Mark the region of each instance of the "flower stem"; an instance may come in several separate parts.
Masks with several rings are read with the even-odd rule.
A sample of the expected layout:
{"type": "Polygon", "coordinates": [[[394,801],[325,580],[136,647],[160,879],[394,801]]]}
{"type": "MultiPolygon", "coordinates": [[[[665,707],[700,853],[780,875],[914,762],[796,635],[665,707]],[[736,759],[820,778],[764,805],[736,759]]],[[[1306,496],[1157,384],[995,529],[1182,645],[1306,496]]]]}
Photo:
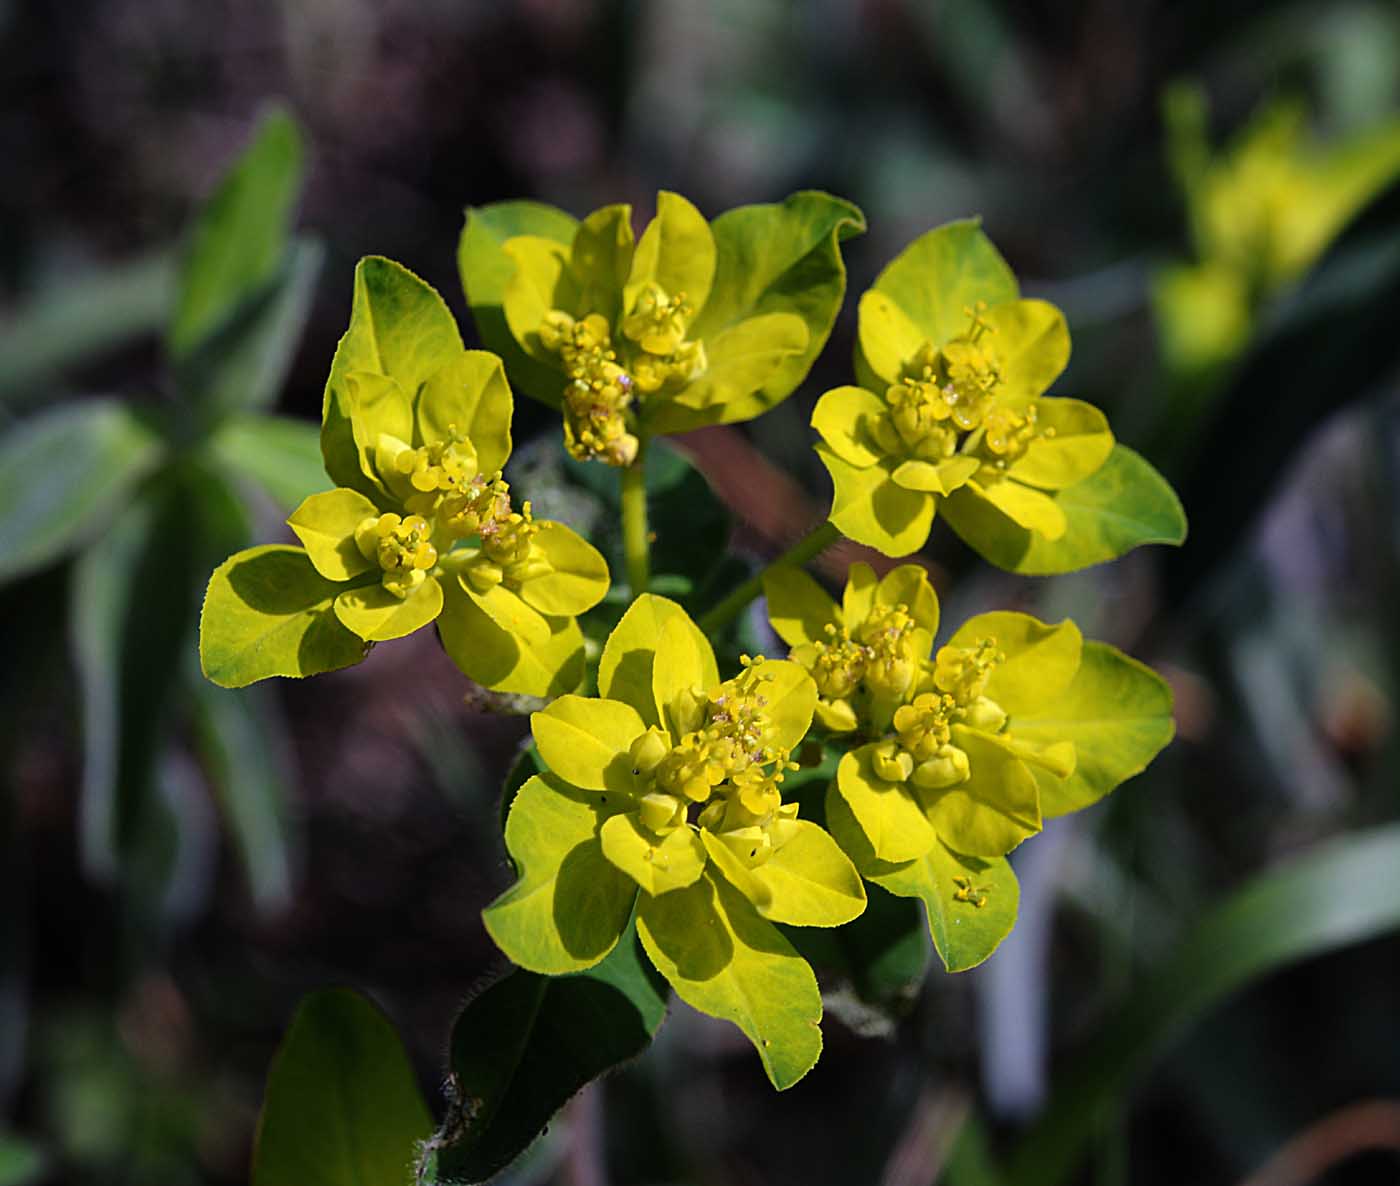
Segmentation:
{"type": "Polygon", "coordinates": [[[644,464],[646,441],[642,438],[635,459],[621,474],[621,504],[624,552],[627,580],[634,598],[647,591],[649,580],[649,535],[644,464]]]}
{"type": "Polygon", "coordinates": [[[828,521],[823,521],[799,540],[787,551],[752,576],[707,613],[700,618],[698,624],[703,633],[710,634],[726,624],[761,593],[763,576],[774,568],[787,565],[802,566],[819,555],[840,538],[840,532],[828,521]]]}

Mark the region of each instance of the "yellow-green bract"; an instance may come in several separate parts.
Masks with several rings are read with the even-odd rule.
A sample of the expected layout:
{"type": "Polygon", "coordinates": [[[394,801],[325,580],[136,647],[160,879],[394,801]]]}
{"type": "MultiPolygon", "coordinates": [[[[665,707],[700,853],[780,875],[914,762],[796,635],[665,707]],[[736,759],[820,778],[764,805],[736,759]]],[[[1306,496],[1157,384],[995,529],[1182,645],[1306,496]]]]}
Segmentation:
{"type": "Polygon", "coordinates": [[[534,695],[556,694],[577,685],[582,675],[584,646],[574,617],[598,603],[609,588],[608,566],[594,548],[560,523],[534,521],[528,501],[515,510],[500,471],[510,453],[511,393],[498,357],[464,348],[450,313],[430,287],[397,264],[371,256],[357,267],[352,322],[336,353],[325,395],[321,444],[328,471],[338,486],[306,498],[287,521],[304,546],[252,548],[229,559],[213,575],[201,622],[201,657],[209,679],[234,687],[273,675],[306,675],[355,662],[368,644],[398,638],[437,621],[445,649],[466,674],[488,687],[534,695]]]}
{"type": "Polygon", "coordinates": [[[787,396],[805,376],[829,334],[846,289],[840,241],[864,230],[863,216],[852,204],[816,191],[794,194],[781,204],[739,207],[708,222],[686,198],[664,191],[658,195],[656,215],[634,241],[630,207],[618,204],[598,209],[581,221],[536,203],[512,202],[469,210],[459,254],[463,283],[484,342],[504,356],[519,387],[564,411],[566,444],[576,457],[626,466],[635,457],[639,438],[754,417],[787,396]]]}
{"type": "Polygon", "coordinates": [[[1084,642],[1071,621],[1051,627],[1021,613],[997,612],[972,618],[931,655],[939,615],[937,599],[921,567],[900,565],[878,581],[866,565],[854,565],[839,607],[809,577],[794,568],[775,568],[765,579],[770,618],[778,634],[792,646],[791,658],[812,672],[819,692],[818,721],[839,739],[858,743],[841,758],[827,801],[827,826],[866,877],[894,893],[924,900],[936,948],[951,971],[971,966],[990,955],[1015,920],[1018,890],[1004,854],[1041,828],[1042,818],[1087,806],[1145,767],[1172,736],[1171,693],[1158,675],[1104,643],[1084,642]]]}
{"type": "Polygon", "coordinates": [[[860,302],[856,375],[862,385],[829,390],[818,403],[811,422],[823,438],[816,448],[835,485],[830,519],[845,535],[896,557],[922,548],[938,510],[970,546],[1001,567],[1028,573],[1068,572],[1118,555],[1143,542],[1181,542],[1185,527],[1177,501],[1164,481],[1140,457],[1116,446],[1104,414],[1083,401],[1043,396],[1069,360],[1069,336],[1062,314],[1047,302],[1021,299],[1013,273],[973,220],[940,227],[916,240],[886,268],[860,302]]]}
{"type": "Polygon", "coordinates": [[[858,917],[866,902],[860,875],[832,838],[815,823],[796,818],[796,804],[783,804],[780,787],[790,752],[808,732],[818,692],[803,668],[785,659],[748,661],[739,675],[721,682],[710,644],[678,605],[654,595],[642,595],[629,609],[606,642],[598,673],[600,699],[566,695],[532,717],[533,738],[550,772],[530,779],[518,792],[507,819],[506,840],[520,880],[484,912],[487,929],[516,964],[544,974],[561,974],[592,966],[613,950],[635,908],[639,935],[650,958],[683,999],[702,1011],[735,1022],[754,1044],[774,1085],[785,1089],[809,1070],[820,1053],[821,998],[811,969],[774,925],[837,926],[858,917]]]}

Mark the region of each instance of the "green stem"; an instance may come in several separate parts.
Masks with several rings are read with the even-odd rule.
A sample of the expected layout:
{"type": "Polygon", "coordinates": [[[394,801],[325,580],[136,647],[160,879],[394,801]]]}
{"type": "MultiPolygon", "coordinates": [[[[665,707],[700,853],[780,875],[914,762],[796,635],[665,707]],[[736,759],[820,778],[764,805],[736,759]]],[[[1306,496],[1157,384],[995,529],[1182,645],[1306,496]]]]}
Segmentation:
{"type": "Polygon", "coordinates": [[[627,579],[634,599],[647,591],[649,580],[649,536],[644,465],[646,443],[643,437],[634,460],[621,474],[621,504],[624,550],[627,579]]]}
{"type": "Polygon", "coordinates": [[[815,558],[840,538],[840,532],[828,521],[823,521],[804,536],[786,552],[757,572],[701,618],[697,624],[704,633],[710,634],[726,624],[761,593],[763,576],[772,569],[787,565],[800,567],[815,558]]]}

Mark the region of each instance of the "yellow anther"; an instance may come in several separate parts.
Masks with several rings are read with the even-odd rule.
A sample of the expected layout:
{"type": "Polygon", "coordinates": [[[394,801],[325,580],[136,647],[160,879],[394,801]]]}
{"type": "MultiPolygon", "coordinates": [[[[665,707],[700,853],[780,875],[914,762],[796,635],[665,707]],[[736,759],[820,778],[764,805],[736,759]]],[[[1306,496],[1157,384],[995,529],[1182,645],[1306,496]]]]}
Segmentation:
{"type": "Polygon", "coordinates": [[[935,656],[934,682],[937,688],[950,694],[960,707],[967,707],[983,695],[994,668],[1006,658],[997,648],[994,638],[983,638],[972,648],[942,647],[935,656]]]}
{"type": "Polygon", "coordinates": [[[383,574],[382,581],[385,588],[396,596],[405,597],[420,585],[438,558],[437,548],[431,542],[432,526],[422,516],[412,515],[405,518],[393,513],[368,517],[360,523],[355,532],[356,544],[362,554],[378,563],[383,574]]]}
{"type": "Polygon", "coordinates": [[[1022,414],[1005,407],[997,408],[988,413],[983,424],[984,432],[982,443],[985,449],[998,463],[1008,463],[1022,456],[1031,442],[1037,435],[1037,407],[1032,402],[1022,414]]]}
{"type": "Polygon", "coordinates": [[[907,606],[902,605],[877,605],[856,631],[856,639],[866,650],[865,682],[871,690],[886,697],[897,698],[906,694],[918,676],[921,659],[916,644],[917,625],[909,614],[907,606]]]}
{"type": "Polygon", "coordinates": [[[529,561],[533,538],[539,532],[539,526],[533,522],[530,501],[525,501],[519,513],[511,513],[503,518],[495,518],[482,524],[479,532],[483,550],[486,556],[506,570],[507,576],[512,576],[511,569],[517,569],[529,561]]]}
{"type": "Polygon", "coordinates": [[[635,342],[649,355],[670,356],[683,344],[689,319],[694,311],[686,304],[684,292],[670,296],[658,285],[648,282],[639,293],[631,310],[621,321],[622,333],[635,342]]]}
{"type": "Polygon", "coordinates": [[[901,706],[894,714],[893,722],[901,746],[918,762],[930,759],[948,743],[951,735],[951,720],[957,705],[951,695],[927,692],[919,695],[911,704],[901,706]]]}
{"type": "Polygon", "coordinates": [[[845,629],[829,624],[825,627],[826,640],[814,643],[816,653],[809,667],[820,696],[828,700],[844,699],[856,691],[864,675],[869,654],[867,648],[851,639],[845,629]]]}
{"type": "Polygon", "coordinates": [[[962,876],[952,878],[955,889],[953,896],[955,901],[968,903],[979,909],[987,904],[990,892],[990,887],[975,887],[971,878],[962,876]]]}
{"type": "MultiPolygon", "coordinates": [[[[432,500],[438,522],[456,538],[485,534],[488,526],[508,519],[511,513],[509,487],[498,471],[490,480],[478,474],[469,481],[441,493],[432,500]]],[[[410,505],[418,505],[416,500],[410,500],[410,505]]]]}

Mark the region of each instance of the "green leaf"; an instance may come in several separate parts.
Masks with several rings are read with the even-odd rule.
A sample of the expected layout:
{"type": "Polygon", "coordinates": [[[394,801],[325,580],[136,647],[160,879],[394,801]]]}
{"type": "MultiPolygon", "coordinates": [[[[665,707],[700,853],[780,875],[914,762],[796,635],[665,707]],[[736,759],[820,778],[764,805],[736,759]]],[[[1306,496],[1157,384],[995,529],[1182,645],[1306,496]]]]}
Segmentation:
{"type": "Polygon", "coordinates": [[[1255,878],[1207,914],[1171,957],[1136,979],[1136,988],[1117,1015],[1095,1027],[1095,1037],[1054,1084],[1049,1103],[1017,1146],[1008,1181],[1014,1186],[1056,1186],[1070,1178],[1109,1104],[1122,1105],[1134,1080],[1170,1042],[1211,1009],[1248,984],[1287,965],[1400,930],[1400,895],[1388,891],[1400,866],[1400,824],[1342,837],[1255,878]]]}
{"type": "Polygon", "coordinates": [[[300,677],[354,665],[366,654],[364,643],[338,621],[332,604],[345,587],[318,575],[303,549],[282,545],[269,545],[248,549],[231,557],[212,575],[200,620],[200,659],[205,676],[222,687],[239,687],[275,675],[300,677]]]}
{"type": "Polygon", "coordinates": [[[337,347],[323,399],[321,443],[327,471],[336,485],[356,489],[372,498],[376,497],[375,485],[363,469],[350,422],[351,406],[347,377],[358,371],[393,379],[411,405],[425,382],[439,370],[458,359],[465,352],[455,320],[436,290],[404,267],[380,256],[368,256],[357,264],[350,325],[337,347]]]}
{"type": "Polygon", "coordinates": [[[1012,717],[1011,730],[1018,740],[1046,744],[1067,740],[1075,745],[1075,771],[1064,780],[1038,773],[1042,810],[1046,816],[1062,815],[1093,804],[1127,779],[1141,772],[1171,739],[1174,732],[1171,689],[1156,672],[1105,643],[1084,642],[1079,669],[1072,682],[1050,702],[1012,717]]]}
{"type": "Polygon", "coordinates": [[[642,895],[638,912],[638,931],[648,956],[682,999],[703,1013],[734,1022],[755,1045],[771,1083],[780,1090],[792,1086],[814,1066],[821,1051],[821,998],[812,969],[774,925],[763,919],[739,892],[711,869],[691,886],[654,897],[642,895]]]}
{"type": "MultiPolygon", "coordinates": [[[[874,745],[867,745],[842,757],[834,785],[839,797],[857,824],[861,835],[882,860],[900,863],[918,857],[936,842],[936,834],[919,803],[906,784],[886,781],[877,775],[872,765],[874,745]]],[[[847,855],[857,855],[847,848],[847,855]]]]}
{"type": "Polygon", "coordinates": [[[0,1186],[31,1186],[40,1180],[46,1168],[46,1160],[40,1149],[28,1141],[12,1135],[0,1134],[0,1186]]]}
{"type": "Polygon", "coordinates": [[[442,582],[430,575],[405,597],[400,597],[378,582],[344,590],[334,599],[335,615],[347,629],[368,642],[382,642],[404,637],[428,625],[438,617],[444,604],[442,582]]]}
{"type": "Polygon", "coordinates": [[[290,759],[290,743],[278,704],[267,689],[224,690],[197,679],[193,685],[198,738],[206,772],[218,793],[219,803],[241,858],[253,901],[259,910],[270,913],[289,905],[292,894],[294,843],[288,808],[291,788],[297,784],[290,759]]]}
{"type": "Polygon", "coordinates": [[[557,978],[515,970],[468,1002],[453,1027],[450,1057],[449,1115],[430,1148],[436,1151],[439,1182],[483,1182],[515,1159],[573,1094],[594,1079],[645,1051],[665,1016],[664,989],[642,955],[631,927],[604,961],[585,972],[557,978]]]}
{"type": "Polygon", "coordinates": [[[706,830],[702,833],[706,849],[730,882],[770,921],[802,927],[835,927],[851,921],[861,915],[867,901],[858,871],[830,835],[814,823],[806,820],[795,820],[792,836],[761,865],[746,868],[723,841],[706,830]]]}
{"type": "Polygon", "coordinates": [[[321,454],[319,432],[316,426],[304,421],[267,415],[252,414],[231,417],[221,425],[211,440],[211,452],[216,461],[240,477],[251,480],[270,496],[281,510],[289,512],[314,493],[324,490],[329,484],[321,454]]]}
{"type": "MultiPolygon", "coordinates": [[[[1016,299],[1020,293],[1013,272],[981,229],[978,218],[948,223],[919,237],[896,256],[877,277],[872,289],[887,298],[923,339],[938,347],[969,327],[965,309],[981,300],[992,306],[1016,299]]],[[[881,392],[894,375],[883,382],[872,368],[877,358],[894,357],[872,339],[867,350],[867,317],[862,317],[855,365],[858,383],[872,390],[881,392]]]]}
{"type": "Polygon", "coordinates": [[[656,213],[636,245],[623,295],[623,311],[632,310],[638,292],[646,283],[655,283],[671,298],[683,293],[690,307],[699,310],[705,305],[712,284],[716,259],[715,242],[708,223],[692,203],[679,194],[661,190],[657,195],[656,213]]]}
{"type": "Polygon", "coordinates": [[[347,988],[310,993],[301,1003],[270,1069],[259,1125],[251,1177],[252,1186],[361,1186],[410,1182],[419,1142],[429,1138],[433,1127],[412,1067],[392,1024],[376,1006],[347,988]]]}
{"type": "Polygon", "coordinates": [[[0,441],[0,583],[40,568],[86,540],[121,507],[132,489],[157,463],[161,450],[158,438],[133,410],[117,401],[92,400],[42,413],[21,423],[0,441]]]}
{"type": "Polygon", "coordinates": [[[1101,468],[1085,480],[1050,496],[1064,513],[1068,525],[1063,536],[1053,542],[1022,528],[967,490],[959,490],[941,502],[940,513],[956,533],[979,554],[999,568],[1029,575],[1047,575],[1075,571],[1116,558],[1146,543],[1180,544],[1186,539],[1186,521],[1179,500],[1165,480],[1141,455],[1118,443],[1101,468]]]}
{"type": "Polygon", "coordinates": [[[827,795],[827,825],[839,844],[850,855],[865,879],[899,897],[918,899],[924,903],[929,931],[943,964],[950,973],[966,970],[986,960],[1011,930],[1018,914],[1019,884],[1006,858],[976,858],[957,854],[940,841],[914,860],[898,863],[878,860],[846,803],[833,787],[827,795]]]}
{"type": "Polygon", "coordinates": [[[262,116],[251,143],[220,184],[196,222],[184,257],[167,344],[173,358],[180,360],[232,315],[239,304],[272,277],[283,259],[291,221],[302,183],[303,153],[300,130],[290,116],[278,108],[262,116]]]}
{"type": "Polygon", "coordinates": [[[280,393],[309,314],[324,255],[321,243],[305,239],[293,245],[273,275],[251,293],[211,332],[175,363],[176,382],[183,395],[197,404],[205,425],[216,425],[228,415],[271,407],[280,393]]]}
{"type": "Polygon", "coordinates": [[[793,647],[816,641],[826,641],[825,626],[840,621],[841,615],[831,597],[821,585],[801,568],[790,565],[782,565],[765,571],[763,578],[763,588],[770,622],[781,639],[793,647]]]}
{"type": "Polygon", "coordinates": [[[515,795],[506,824],[505,841],[520,878],[482,912],[486,929],[499,948],[519,967],[549,976],[581,970],[597,963],[614,948],[630,917],[637,892],[635,883],[606,860],[597,834],[603,823],[630,805],[623,797],[579,790],[552,776],[536,776],[528,779],[515,795]]]}
{"type": "Polygon", "coordinates": [[[846,271],[839,247],[843,241],[866,230],[864,216],[853,204],[818,191],[801,191],[781,203],[738,207],[722,214],[711,223],[717,253],[716,268],[708,300],[691,327],[688,336],[708,341],[724,330],[750,318],[773,313],[795,314],[807,325],[806,346],[785,359],[753,394],[700,412],[672,404],[650,423],[655,432],[675,433],[716,421],[730,422],[754,418],[786,397],[805,377],[828,338],[845,293],[846,271]]]}
{"type": "Polygon", "coordinates": [[[530,201],[512,201],[468,209],[458,249],[459,271],[477,330],[485,347],[501,357],[514,385],[534,398],[557,407],[564,380],[562,372],[529,356],[519,345],[506,322],[503,306],[505,288],[514,273],[514,264],[501,248],[508,239],[531,234],[570,247],[579,223],[576,219],[553,207],[530,201]]]}
{"type": "Polygon", "coordinates": [[[526,578],[520,584],[520,596],[528,605],[546,615],[573,616],[593,608],[606,595],[610,581],[609,569],[601,553],[573,530],[561,523],[544,521],[533,541],[549,564],[549,572],[526,578]]]}
{"type": "Polygon", "coordinates": [[[814,450],[831,475],[834,489],[830,520],[848,538],[874,548],[893,558],[907,556],[921,549],[927,541],[938,500],[928,494],[907,490],[895,483],[889,471],[879,464],[863,468],[853,466],[819,442],[814,450]]]}
{"type": "Polygon", "coordinates": [[[523,639],[495,622],[454,580],[443,581],[444,604],[436,623],[445,652],[465,675],[484,687],[528,696],[553,697],[577,690],[585,674],[584,640],[576,620],[569,618],[544,618],[548,633],[538,645],[528,645],[523,639]]]}

